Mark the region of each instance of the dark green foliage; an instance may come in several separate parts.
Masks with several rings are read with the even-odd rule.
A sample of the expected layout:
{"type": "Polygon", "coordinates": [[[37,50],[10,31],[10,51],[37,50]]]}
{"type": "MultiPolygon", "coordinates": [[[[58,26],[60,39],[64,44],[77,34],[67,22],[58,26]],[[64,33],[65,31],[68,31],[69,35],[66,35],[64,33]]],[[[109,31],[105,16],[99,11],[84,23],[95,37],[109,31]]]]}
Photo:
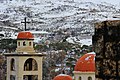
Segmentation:
{"type": "Polygon", "coordinates": [[[17,46],[17,41],[13,39],[1,39],[0,44],[0,49],[2,49],[3,51],[3,49],[9,52],[14,51],[15,51],[15,50],[17,46]]]}
{"type": "Polygon", "coordinates": [[[68,58],[67,60],[72,61],[78,61],[74,58],[70,58],[72,57],[68,58]]]}
{"type": "Polygon", "coordinates": [[[92,46],[89,46],[85,45],[81,47],[81,45],[77,44],[75,44],[69,43],[64,40],[63,41],[50,43],[49,45],[43,44],[39,45],[41,44],[37,44],[34,46],[37,51],[41,52],[45,51],[43,52],[47,52],[47,54],[45,58],[44,57],[43,66],[43,80],[49,80],[55,78],[53,77],[63,72],[62,71],[62,70],[66,72],[66,74],[73,75],[74,68],[76,61],[77,63],[77,59],[78,59],[83,55],[88,52],[92,50],[88,50],[92,48],[92,46]],[[57,51],[60,53],[55,52],[53,51],[57,51]],[[54,70],[59,69],[56,71],[54,70]],[[49,74],[46,74],[47,73],[49,74]]]}
{"type": "Polygon", "coordinates": [[[71,66],[71,63],[69,62],[66,63],[67,66],[71,66]]]}
{"type": "Polygon", "coordinates": [[[76,46],[80,48],[80,46],[78,45],[66,42],[55,42],[57,43],[53,43],[49,45],[50,47],[56,50],[66,50],[64,51],[70,50],[74,47],[72,46],[76,46]]]}

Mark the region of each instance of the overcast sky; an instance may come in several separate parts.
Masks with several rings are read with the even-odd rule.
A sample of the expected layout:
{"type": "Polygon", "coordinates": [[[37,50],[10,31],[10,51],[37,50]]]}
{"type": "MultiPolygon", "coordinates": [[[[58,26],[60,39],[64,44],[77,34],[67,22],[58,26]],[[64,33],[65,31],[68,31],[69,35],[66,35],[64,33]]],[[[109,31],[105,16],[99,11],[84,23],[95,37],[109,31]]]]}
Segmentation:
{"type": "Polygon", "coordinates": [[[119,5],[120,4],[120,0],[73,0],[75,1],[79,1],[77,2],[81,1],[85,2],[83,1],[87,2],[86,1],[98,3],[103,2],[112,3],[110,4],[114,4],[117,5],[115,4],[119,5]]]}

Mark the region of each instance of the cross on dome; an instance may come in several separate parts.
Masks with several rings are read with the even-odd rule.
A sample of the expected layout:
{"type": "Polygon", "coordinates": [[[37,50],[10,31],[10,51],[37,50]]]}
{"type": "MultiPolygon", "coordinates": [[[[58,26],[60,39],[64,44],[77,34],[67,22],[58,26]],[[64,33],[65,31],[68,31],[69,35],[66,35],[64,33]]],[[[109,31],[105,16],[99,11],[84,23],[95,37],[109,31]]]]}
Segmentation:
{"type": "Polygon", "coordinates": [[[20,23],[24,23],[25,27],[25,32],[27,29],[26,28],[26,24],[29,23],[31,23],[27,21],[25,16],[24,20],[25,21],[20,23]]]}

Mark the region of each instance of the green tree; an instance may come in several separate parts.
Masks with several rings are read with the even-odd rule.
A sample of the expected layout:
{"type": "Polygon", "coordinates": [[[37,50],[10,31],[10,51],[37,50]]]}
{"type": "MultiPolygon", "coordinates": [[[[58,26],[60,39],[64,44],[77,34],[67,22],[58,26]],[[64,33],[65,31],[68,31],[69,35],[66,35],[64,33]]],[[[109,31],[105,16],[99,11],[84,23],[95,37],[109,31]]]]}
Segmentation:
{"type": "Polygon", "coordinates": [[[13,39],[2,39],[0,43],[0,47],[1,45],[0,49],[4,50],[2,49],[4,49],[9,52],[17,50],[16,49],[17,45],[17,41],[13,39]]]}

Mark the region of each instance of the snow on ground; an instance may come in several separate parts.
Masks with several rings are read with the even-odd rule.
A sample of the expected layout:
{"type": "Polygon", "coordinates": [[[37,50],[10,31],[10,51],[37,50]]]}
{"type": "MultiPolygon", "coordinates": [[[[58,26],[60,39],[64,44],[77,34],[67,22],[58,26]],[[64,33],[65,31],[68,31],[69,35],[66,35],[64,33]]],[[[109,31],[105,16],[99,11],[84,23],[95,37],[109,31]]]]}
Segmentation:
{"type": "Polygon", "coordinates": [[[98,3],[105,2],[116,5],[116,4],[119,5],[120,4],[120,0],[73,0],[76,2],[91,2],[98,3]]]}
{"type": "Polygon", "coordinates": [[[82,37],[79,41],[75,38],[77,37],[70,37],[66,39],[67,42],[75,44],[76,43],[80,44],[81,46],[85,45],[89,45],[87,46],[92,45],[92,39],[90,38],[83,38],[82,40],[82,37]]]}
{"type": "MultiPolygon", "coordinates": [[[[120,18],[119,16],[119,15],[116,14],[119,14],[120,5],[120,1],[118,0],[82,0],[39,0],[26,0],[26,2],[21,2],[23,1],[18,2],[14,0],[11,1],[6,3],[1,3],[0,8],[0,21],[10,21],[14,23],[12,24],[17,24],[17,26],[20,26],[20,21],[22,21],[27,14],[28,12],[32,18],[30,19],[34,21],[32,22],[44,22],[42,23],[37,23],[33,26],[34,25],[30,25],[35,28],[45,28],[43,29],[52,28],[56,28],[56,26],[59,30],[59,27],[64,28],[81,28],[81,30],[85,30],[86,29],[85,27],[92,28],[93,30],[93,26],[91,24],[99,21],[110,20],[115,20],[120,18]],[[117,15],[118,18],[113,18],[113,16],[115,16],[117,15]],[[36,17],[36,21],[35,19],[36,17]],[[83,28],[85,29],[82,29],[83,28]]],[[[23,28],[19,27],[17,27],[21,29],[23,28]]]]}
{"type": "Polygon", "coordinates": [[[92,39],[82,39],[81,41],[80,39],[81,46],[85,45],[89,45],[87,46],[92,45],[92,39]]]}

